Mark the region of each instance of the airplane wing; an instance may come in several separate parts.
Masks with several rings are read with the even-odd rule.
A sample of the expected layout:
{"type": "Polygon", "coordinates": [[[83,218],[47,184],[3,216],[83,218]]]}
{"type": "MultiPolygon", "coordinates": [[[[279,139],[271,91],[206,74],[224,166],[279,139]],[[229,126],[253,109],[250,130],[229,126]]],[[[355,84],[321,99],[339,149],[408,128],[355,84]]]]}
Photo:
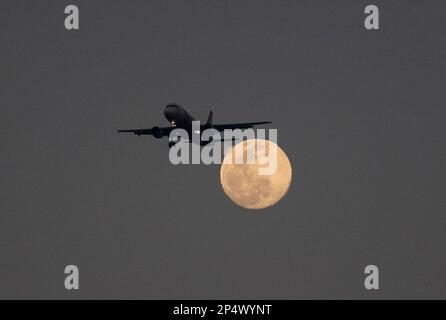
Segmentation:
{"type": "Polygon", "coordinates": [[[246,123],[226,124],[216,124],[212,126],[215,129],[219,131],[223,131],[226,129],[243,129],[252,128],[256,125],[267,124],[271,123],[270,121],[267,121],[263,122],[254,122],[246,123]]]}
{"type": "Polygon", "coordinates": [[[152,127],[154,128],[146,129],[130,129],[118,130],[119,133],[124,132],[129,133],[133,133],[139,136],[142,135],[152,135],[158,138],[162,137],[163,136],[169,136],[170,132],[175,128],[172,127],[152,127]]]}

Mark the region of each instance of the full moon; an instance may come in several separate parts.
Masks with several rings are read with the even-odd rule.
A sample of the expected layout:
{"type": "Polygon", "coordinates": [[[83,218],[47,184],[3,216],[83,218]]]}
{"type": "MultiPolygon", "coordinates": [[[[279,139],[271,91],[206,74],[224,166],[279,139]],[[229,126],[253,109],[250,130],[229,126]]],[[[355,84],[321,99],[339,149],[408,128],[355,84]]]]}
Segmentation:
{"type": "Polygon", "coordinates": [[[287,192],[291,183],[292,171],[290,161],[282,149],[272,142],[267,140],[251,139],[239,143],[233,147],[225,156],[220,171],[221,184],[225,193],[232,201],[241,206],[248,209],[262,209],[276,204],[287,192]],[[277,169],[272,175],[263,175],[259,174],[259,168],[265,168],[268,166],[269,152],[274,146],[277,148],[277,169]],[[243,163],[239,164],[235,163],[235,151],[239,148],[243,148],[244,159],[243,163]],[[247,163],[246,157],[249,152],[254,153],[255,159],[254,163],[247,163]],[[262,144],[255,143],[262,140],[262,144]],[[263,150],[258,147],[263,146],[263,150]]]}

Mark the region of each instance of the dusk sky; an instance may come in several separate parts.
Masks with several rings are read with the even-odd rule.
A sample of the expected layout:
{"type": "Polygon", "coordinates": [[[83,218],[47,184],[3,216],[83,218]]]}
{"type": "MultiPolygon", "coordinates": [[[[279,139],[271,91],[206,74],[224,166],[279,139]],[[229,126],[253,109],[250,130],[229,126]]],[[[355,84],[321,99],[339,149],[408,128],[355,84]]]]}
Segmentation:
{"type": "Polygon", "coordinates": [[[0,298],[223,299],[305,299],[446,298],[445,133],[446,1],[372,1],[380,9],[380,30],[364,29],[364,9],[371,1],[172,0],[146,1],[141,0],[49,1],[4,0],[0,2],[0,153],[0,298]],[[167,140],[154,137],[117,134],[119,128],[147,128],[170,125],[162,114],[165,104],[176,102],[204,122],[212,109],[215,123],[269,121],[278,131],[278,143],[290,160],[293,171],[291,186],[284,198],[271,208],[251,211],[237,205],[226,196],[220,183],[220,165],[172,165],[169,161],[167,140]],[[80,267],[80,290],[69,291],[64,288],[64,267],[72,263],[80,267]],[[68,31],[64,26],[64,7],[70,3],[79,6],[81,29],[68,31]],[[364,267],[373,264],[380,268],[380,290],[370,291],[364,289],[364,267]]]}

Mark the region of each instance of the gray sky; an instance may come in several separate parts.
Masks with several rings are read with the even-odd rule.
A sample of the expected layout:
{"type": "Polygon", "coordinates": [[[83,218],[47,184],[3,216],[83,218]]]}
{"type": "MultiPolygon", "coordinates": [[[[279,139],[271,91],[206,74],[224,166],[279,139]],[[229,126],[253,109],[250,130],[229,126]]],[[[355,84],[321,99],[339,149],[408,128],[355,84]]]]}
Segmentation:
{"type": "Polygon", "coordinates": [[[365,31],[363,9],[370,1],[212,1],[208,0],[170,1],[23,1],[0,1],[0,173],[0,298],[359,298],[446,298],[445,135],[445,1],[372,1],[380,10],[380,31],[365,31]],[[287,196],[275,206],[256,213],[232,204],[221,189],[218,166],[174,166],[169,163],[167,140],[116,134],[116,129],[168,124],[162,115],[164,104],[177,102],[203,121],[212,108],[215,122],[273,121],[273,127],[278,129],[278,141],[293,165],[293,181],[287,196]],[[364,266],[375,263],[380,269],[380,290],[372,292],[363,289],[364,266]],[[80,31],[64,30],[64,7],[70,3],[80,6],[80,31]],[[75,263],[80,269],[80,291],[68,291],[64,287],[64,266],[75,263]]]}

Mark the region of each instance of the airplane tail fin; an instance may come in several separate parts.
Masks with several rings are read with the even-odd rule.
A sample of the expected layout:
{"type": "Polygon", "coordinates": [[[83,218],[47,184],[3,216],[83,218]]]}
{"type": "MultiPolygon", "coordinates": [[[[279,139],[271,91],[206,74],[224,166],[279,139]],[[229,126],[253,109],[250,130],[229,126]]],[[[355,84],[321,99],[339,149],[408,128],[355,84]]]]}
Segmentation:
{"type": "Polygon", "coordinates": [[[209,114],[207,121],[207,125],[210,127],[212,127],[213,119],[213,111],[210,111],[209,114]]]}

